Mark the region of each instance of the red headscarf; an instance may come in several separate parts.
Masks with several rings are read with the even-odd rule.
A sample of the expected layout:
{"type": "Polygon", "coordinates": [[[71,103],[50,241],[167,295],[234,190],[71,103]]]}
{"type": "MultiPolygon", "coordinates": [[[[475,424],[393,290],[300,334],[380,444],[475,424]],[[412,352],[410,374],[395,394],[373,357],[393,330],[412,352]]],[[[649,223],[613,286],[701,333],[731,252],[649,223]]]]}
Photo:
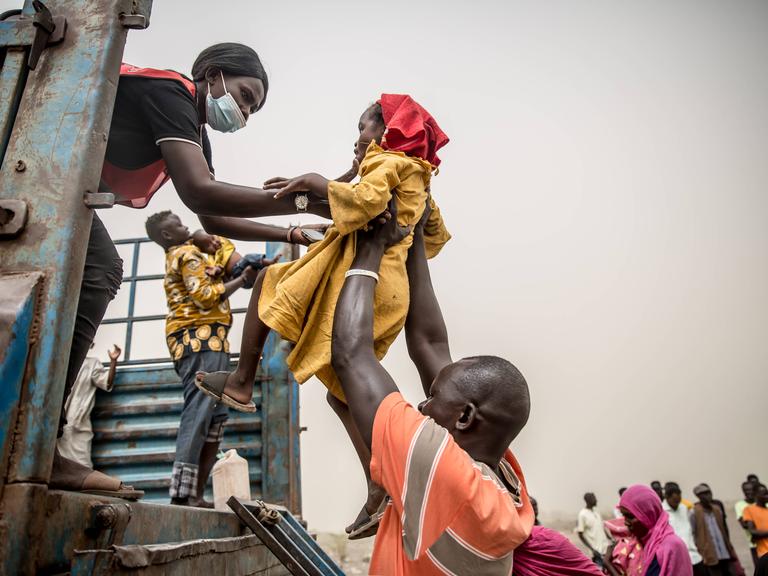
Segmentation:
{"type": "Polygon", "coordinates": [[[382,147],[387,150],[399,151],[411,156],[419,157],[429,162],[434,166],[439,166],[440,161],[435,152],[448,143],[449,139],[429,113],[408,95],[390,94],[382,94],[379,102],[381,106],[386,129],[385,136],[382,141],[382,147]]]}
{"type": "Polygon", "coordinates": [[[635,485],[628,488],[621,497],[619,505],[629,511],[649,531],[641,543],[643,548],[642,555],[642,562],[643,568],[646,572],[655,557],[661,568],[660,576],[692,576],[693,570],[686,544],[677,536],[669,522],[668,514],[663,510],[661,502],[657,494],[650,488],[644,485],[635,485]]]}

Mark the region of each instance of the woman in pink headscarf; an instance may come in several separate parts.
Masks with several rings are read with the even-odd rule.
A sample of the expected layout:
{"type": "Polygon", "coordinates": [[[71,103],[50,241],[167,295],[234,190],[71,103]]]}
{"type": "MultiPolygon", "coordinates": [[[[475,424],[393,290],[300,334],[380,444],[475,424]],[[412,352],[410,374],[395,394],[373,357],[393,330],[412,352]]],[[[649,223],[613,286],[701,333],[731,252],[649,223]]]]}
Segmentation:
{"type": "MultiPolygon", "coordinates": [[[[620,499],[619,507],[624,517],[626,526],[642,547],[641,558],[641,575],[646,576],[692,576],[693,570],[686,545],[675,533],[669,522],[667,513],[663,510],[657,494],[649,487],[642,485],[634,485],[626,490],[620,499]]],[[[621,576],[614,566],[607,566],[608,571],[614,576],[621,576]]]]}

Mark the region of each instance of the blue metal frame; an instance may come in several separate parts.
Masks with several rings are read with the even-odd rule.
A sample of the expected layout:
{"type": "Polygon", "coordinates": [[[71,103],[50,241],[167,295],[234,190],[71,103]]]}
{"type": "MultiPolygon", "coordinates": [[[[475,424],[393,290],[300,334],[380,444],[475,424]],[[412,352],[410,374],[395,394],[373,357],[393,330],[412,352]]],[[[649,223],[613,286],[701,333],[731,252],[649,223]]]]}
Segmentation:
{"type": "MultiPolygon", "coordinates": [[[[19,411],[13,448],[8,467],[6,482],[46,482],[50,473],[77,302],[72,296],[79,292],[92,213],[83,202],[84,192],[96,191],[112,113],[120,64],[127,32],[120,22],[119,13],[131,11],[130,1],[122,0],[48,0],[47,5],[53,14],[67,18],[69,32],[61,44],[45,49],[35,71],[28,73],[25,64],[29,49],[8,49],[0,74],[0,112],[4,128],[12,128],[0,170],[0,199],[22,200],[28,205],[29,221],[16,239],[0,241],[0,270],[4,275],[13,272],[41,272],[44,276],[37,311],[41,328],[39,337],[28,358],[23,391],[24,409],[19,411]],[[24,92],[17,106],[12,95],[24,92]]],[[[23,14],[30,20],[34,12],[31,0],[25,0],[23,14]]]]}
{"type": "Polygon", "coordinates": [[[13,430],[19,408],[25,370],[31,340],[34,330],[35,309],[42,276],[37,273],[0,276],[0,458],[0,478],[5,477],[9,457],[12,446],[13,430]]]}
{"type": "MultiPolygon", "coordinates": [[[[14,331],[13,353],[0,358],[0,371],[4,376],[0,396],[7,416],[2,466],[0,516],[0,574],[32,574],[44,569],[39,557],[47,546],[60,564],[70,553],[50,540],[48,487],[77,303],[92,215],[83,198],[97,189],[113,110],[120,64],[127,33],[120,14],[130,14],[140,6],[148,11],[152,2],[125,0],[45,0],[53,16],[66,19],[68,32],[60,44],[46,47],[33,72],[26,67],[31,47],[20,45],[13,26],[0,26],[0,45],[5,46],[0,77],[0,206],[23,202],[29,216],[16,236],[0,238],[0,277],[3,289],[10,289],[14,275],[39,279],[30,285],[16,285],[11,295],[18,303],[15,311],[8,301],[2,307],[2,330],[14,331]]],[[[30,39],[36,35],[33,25],[35,10],[32,0],[26,0],[16,26],[28,27],[30,39]]]]}

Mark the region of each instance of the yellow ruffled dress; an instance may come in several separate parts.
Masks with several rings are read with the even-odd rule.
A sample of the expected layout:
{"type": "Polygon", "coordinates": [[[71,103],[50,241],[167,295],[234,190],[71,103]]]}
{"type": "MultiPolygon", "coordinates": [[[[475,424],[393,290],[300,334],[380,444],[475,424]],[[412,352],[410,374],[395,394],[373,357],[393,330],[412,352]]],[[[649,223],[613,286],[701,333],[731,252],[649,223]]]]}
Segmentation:
{"type": "MultiPolygon", "coordinates": [[[[343,392],[331,365],[331,341],[335,308],[345,275],[355,256],[356,232],[385,210],[393,192],[396,199],[399,225],[415,226],[423,212],[427,198],[433,166],[420,158],[410,157],[400,152],[386,151],[372,141],[360,166],[360,180],[355,185],[333,181],[328,184],[328,196],[333,223],[322,241],[312,245],[304,256],[296,261],[267,267],[259,303],[259,317],[271,328],[295,345],[286,362],[300,384],[316,374],[336,398],[344,400],[343,392]]],[[[409,285],[406,268],[407,255],[413,240],[411,235],[403,241],[387,250],[381,262],[374,303],[374,344],[376,356],[381,359],[404,326],[409,304],[409,285]]],[[[436,256],[450,237],[437,207],[432,201],[432,212],[425,227],[425,248],[429,258],[436,256]]]]}

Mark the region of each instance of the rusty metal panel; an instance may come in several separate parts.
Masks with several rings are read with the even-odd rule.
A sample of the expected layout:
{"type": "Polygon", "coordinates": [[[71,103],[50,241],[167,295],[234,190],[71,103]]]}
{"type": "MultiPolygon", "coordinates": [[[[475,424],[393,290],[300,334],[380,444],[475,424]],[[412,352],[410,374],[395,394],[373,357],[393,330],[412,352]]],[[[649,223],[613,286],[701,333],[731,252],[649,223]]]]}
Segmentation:
{"type": "Polygon", "coordinates": [[[271,576],[286,576],[290,573],[254,535],[231,538],[210,539],[160,545],[136,546],[116,546],[112,549],[76,552],[72,567],[72,576],[130,575],[135,576],[185,576],[205,573],[226,576],[252,575],[271,576]]]}
{"type": "Polygon", "coordinates": [[[35,337],[35,329],[34,316],[41,278],[40,273],[28,273],[0,277],[0,493],[4,482],[7,462],[13,436],[17,413],[21,397],[22,386],[30,343],[35,337]]]}
{"type": "MultiPolygon", "coordinates": [[[[233,539],[249,534],[233,513],[139,502],[126,502],[122,500],[61,491],[49,491],[45,485],[20,483],[7,486],[0,529],[4,550],[0,560],[0,574],[58,574],[81,568],[85,558],[73,563],[77,556],[75,551],[104,551],[122,547],[158,549],[164,544],[177,543],[170,548],[195,551],[195,543],[201,540],[233,539]],[[105,508],[127,511],[120,526],[109,522],[109,516],[94,513],[105,508]],[[25,531],[18,526],[27,526],[25,531]]],[[[257,546],[241,552],[256,555],[252,562],[232,556],[227,560],[233,566],[255,566],[253,572],[222,569],[230,565],[222,561],[216,569],[213,556],[206,559],[199,549],[193,554],[179,558],[178,564],[168,555],[161,564],[162,556],[156,554],[153,562],[147,562],[147,571],[129,572],[126,566],[112,573],[125,574],[182,574],[176,568],[185,567],[188,574],[204,574],[198,567],[207,565],[209,574],[252,574],[286,574],[273,556],[264,553],[264,547],[257,546]],[[191,556],[197,556],[198,565],[193,562],[191,556]]]]}
{"type": "MultiPolygon", "coordinates": [[[[20,409],[8,476],[8,482],[47,481],[50,471],[77,301],[73,296],[79,291],[92,213],[83,204],[83,194],[97,189],[113,107],[120,64],[127,31],[120,22],[119,14],[133,10],[131,0],[48,0],[46,4],[54,16],[67,18],[68,28],[63,42],[45,49],[34,71],[28,73],[0,170],[0,199],[24,200],[29,208],[28,223],[14,240],[0,240],[0,275],[16,272],[41,272],[45,276],[38,313],[42,329],[38,341],[31,351],[25,378],[24,401],[20,409]]],[[[24,14],[33,15],[32,1],[26,0],[24,14]]],[[[13,114],[13,109],[5,105],[4,114],[13,114]]]]}
{"type": "Polygon", "coordinates": [[[4,155],[14,122],[18,105],[23,92],[24,85],[26,81],[27,73],[25,64],[26,60],[26,51],[20,48],[7,49],[0,74],[0,154],[4,155]]]}

